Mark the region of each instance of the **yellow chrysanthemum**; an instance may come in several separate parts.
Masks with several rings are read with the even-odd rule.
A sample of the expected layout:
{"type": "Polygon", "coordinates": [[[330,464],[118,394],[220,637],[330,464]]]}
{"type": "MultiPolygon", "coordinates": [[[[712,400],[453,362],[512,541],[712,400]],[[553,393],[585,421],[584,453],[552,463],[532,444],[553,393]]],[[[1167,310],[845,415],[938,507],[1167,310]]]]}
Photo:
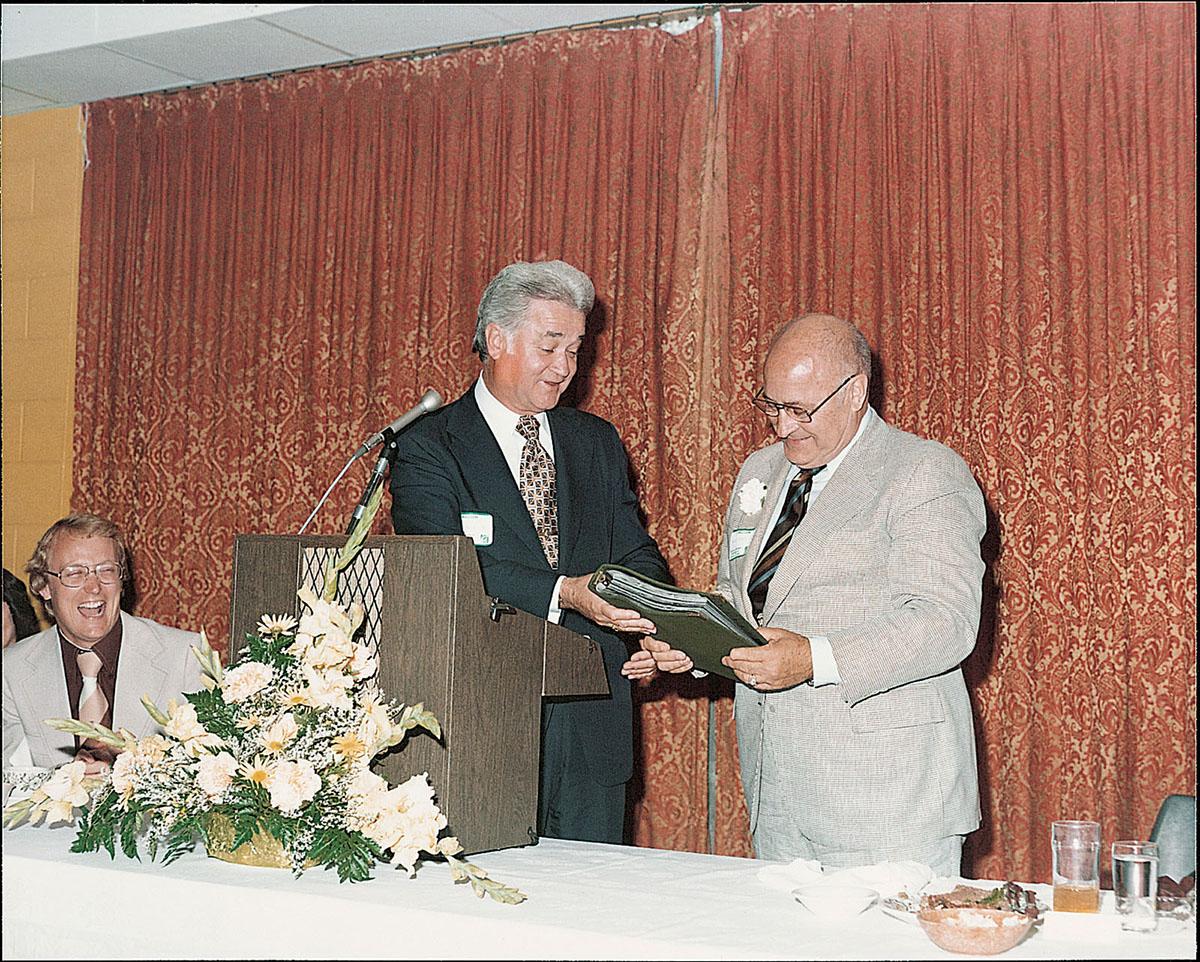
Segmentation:
{"type": "Polygon", "coordinates": [[[332,742],[333,750],[342,757],[349,760],[361,756],[367,748],[366,744],[352,731],[341,736],[335,737],[332,742]]]}

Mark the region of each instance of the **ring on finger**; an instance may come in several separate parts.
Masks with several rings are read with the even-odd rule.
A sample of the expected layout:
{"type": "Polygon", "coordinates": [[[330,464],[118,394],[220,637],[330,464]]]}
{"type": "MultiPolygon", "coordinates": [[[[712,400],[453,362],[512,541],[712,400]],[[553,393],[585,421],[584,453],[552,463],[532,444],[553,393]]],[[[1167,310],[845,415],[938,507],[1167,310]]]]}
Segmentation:
{"type": "Polygon", "coordinates": [[[758,683],[758,679],[757,679],[756,675],[751,675],[749,681],[750,687],[757,687],[758,683]]]}

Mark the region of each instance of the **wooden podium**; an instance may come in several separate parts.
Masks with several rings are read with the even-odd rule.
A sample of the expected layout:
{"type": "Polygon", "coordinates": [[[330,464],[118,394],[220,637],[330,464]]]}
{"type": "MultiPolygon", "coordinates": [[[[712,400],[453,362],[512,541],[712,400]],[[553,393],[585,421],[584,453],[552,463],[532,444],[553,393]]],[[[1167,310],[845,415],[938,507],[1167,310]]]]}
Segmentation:
{"type": "MultiPolygon", "coordinates": [[[[452,832],[470,853],[536,843],[542,696],[607,695],[609,690],[600,650],[592,640],[486,596],[473,543],[464,536],[377,536],[368,538],[357,558],[340,576],[337,600],[344,606],[358,600],[366,611],[360,640],[376,643],[380,660],[379,683],[386,696],[408,704],[423,702],[443,726],[441,743],[417,728],[410,732],[404,743],[374,766],[394,785],[427,770],[452,832]]],[[[239,535],[235,540],[230,642],[232,658],[262,614],[302,614],[296,591],[305,585],[320,596],[326,564],[345,543],[345,537],[239,535]]]]}

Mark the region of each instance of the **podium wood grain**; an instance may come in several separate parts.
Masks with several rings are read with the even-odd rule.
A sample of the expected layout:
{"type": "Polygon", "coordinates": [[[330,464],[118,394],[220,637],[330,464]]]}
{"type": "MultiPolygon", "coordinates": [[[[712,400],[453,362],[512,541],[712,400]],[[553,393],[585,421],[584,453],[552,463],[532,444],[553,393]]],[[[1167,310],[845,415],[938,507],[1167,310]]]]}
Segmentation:
{"type": "MultiPolygon", "coordinates": [[[[373,767],[393,784],[427,771],[453,831],[470,853],[535,842],[542,695],[603,695],[609,692],[599,648],[590,640],[518,609],[491,620],[492,603],[484,592],[474,547],[468,538],[456,536],[368,537],[363,551],[382,551],[381,583],[363,586],[379,609],[380,686],[388,697],[410,704],[421,700],[443,725],[441,742],[424,732],[411,732],[400,749],[377,761],[373,767]]],[[[300,614],[296,591],[303,582],[305,550],[339,548],[346,540],[339,536],[281,536],[239,535],[235,541],[233,591],[231,602],[231,657],[264,612],[300,614]]]]}

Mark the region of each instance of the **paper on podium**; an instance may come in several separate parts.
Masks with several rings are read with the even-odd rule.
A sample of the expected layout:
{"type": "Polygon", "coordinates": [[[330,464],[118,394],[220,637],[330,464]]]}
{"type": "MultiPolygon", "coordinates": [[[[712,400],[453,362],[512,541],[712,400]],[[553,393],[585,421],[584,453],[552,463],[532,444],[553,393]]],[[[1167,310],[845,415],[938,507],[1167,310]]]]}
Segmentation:
{"type": "Polygon", "coordinates": [[[766,642],[752,624],[736,611],[727,599],[718,594],[679,588],[657,582],[629,569],[614,565],[601,565],[589,582],[590,589],[611,604],[634,610],[654,623],[657,629],[654,637],[687,654],[698,669],[735,679],[734,673],[720,662],[732,648],[762,645],[766,642]]]}

